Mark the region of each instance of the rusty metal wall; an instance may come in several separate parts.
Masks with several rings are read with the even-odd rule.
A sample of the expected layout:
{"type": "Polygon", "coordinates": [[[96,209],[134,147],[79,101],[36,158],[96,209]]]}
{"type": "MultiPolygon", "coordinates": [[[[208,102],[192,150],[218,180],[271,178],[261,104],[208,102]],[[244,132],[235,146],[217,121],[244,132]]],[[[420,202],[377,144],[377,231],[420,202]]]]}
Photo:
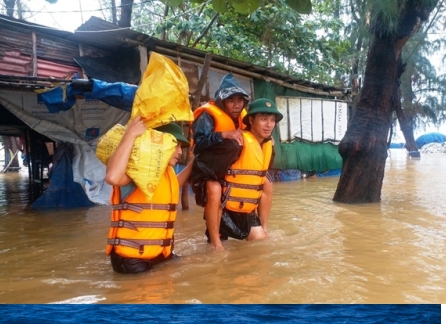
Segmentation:
{"type": "MultiPolygon", "coordinates": [[[[69,77],[76,72],[81,73],[81,69],[72,58],[79,54],[79,49],[76,43],[48,35],[43,35],[36,31],[37,65],[37,77],[47,77],[64,78],[69,77]]],[[[5,27],[0,25],[1,30],[0,37],[0,74],[19,76],[32,76],[32,56],[33,48],[32,31],[28,29],[12,26],[5,27]]]]}

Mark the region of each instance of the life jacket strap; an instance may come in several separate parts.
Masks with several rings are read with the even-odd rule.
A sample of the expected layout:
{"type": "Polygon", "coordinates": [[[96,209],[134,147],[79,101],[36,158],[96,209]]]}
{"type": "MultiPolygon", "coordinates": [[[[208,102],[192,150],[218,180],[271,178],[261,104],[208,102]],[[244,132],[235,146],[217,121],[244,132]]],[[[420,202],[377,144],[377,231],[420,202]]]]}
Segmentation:
{"type": "Polygon", "coordinates": [[[231,175],[235,177],[237,175],[253,175],[263,177],[267,175],[268,170],[261,171],[255,170],[249,170],[233,169],[229,169],[227,172],[228,175],[231,175]]]}
{"type": "Polygon", "coordinates": [[[243,203],[247,203],[258,204],[260,202],[260,198],[245,198],[235,197],[229,196],[228,199],[229,201],[233,201],[243,203]]]}
{"type": "Polygon", "coordinates": [[[107,241],[108,244],[113,245],[118,245],[125,246],[133,248],[140,250],[145,246],[148,245],[156,245],[164,247],[170,246],[173,242],[173,240],[171,239],[163,239],[155,240],[157,239],[149,240],[130,240],[126,239],[116,238],[110,239],[110,237],[107,241]]]}
{"type": "Polygon", "coordinates": [[[112,221],[111,223],[111,227],[126,228],[134,230],[136,230],[139,228],[163,228],[170,229],[174,228],[174,223],[173,221],[163,222],[152,222],[134,221],[130,222],[128,221],[121,220],[117,221],[112,221]]]}
{"type": "MultiPolygon", "coordinates": [[[[222,210],[226,205],[228,201],[234,201],[239,202],[239,208],[242,209],[244,205],[244,203],[251,203],[257,205],[258,205],[260,201],[260,197],[258,198],[252,198],[234,197],[230,194],[233,187],[237,187],[235,186],[239,184],[232,183],[228,183],[225,193],[222,195],[221,202],[222,200],[221,206],[222,210]]],[[[245,185],[248,186],[250,185],[245,185]]]]}
{"type": "Polygon", "coordinates": [[[113,210],[131,210],[135,212],[140,213],[145,209],[152,210],[159,210],[176,211],[177,209],[177,204],[162,204],[142,203],[138,204],[130,203],[123,203],[121,204],[113,204],[112,207],[113,210]]]}
{"type": "Polygon", "coordinates": [[[231,186],[231,188],[237,188],[255,190],[259,191],[263,190],[264,185],[263,184],[259,185],[253,185],[236,183],[228,182],[224,181],[223,186],[227,187],[231,186]]]}
{"type": "Polygon", "coordinates": [[[273,176],[268,172],[267,171],[266,178],[271,182],[273,182],[273,176]]]}

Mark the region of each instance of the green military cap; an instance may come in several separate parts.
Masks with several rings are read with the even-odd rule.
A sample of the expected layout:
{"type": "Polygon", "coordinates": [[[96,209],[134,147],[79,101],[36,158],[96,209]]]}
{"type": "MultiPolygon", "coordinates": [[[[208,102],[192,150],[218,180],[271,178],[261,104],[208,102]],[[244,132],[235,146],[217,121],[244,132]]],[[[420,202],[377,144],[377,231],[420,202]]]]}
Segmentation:
{"type": "Polygon", "coordinates": [[[259,113],[275,114],[276,116],[276,123],[282,120],[283,116],[277,109],[277,108],[274,102],[268,99],[262,98],[261,99],[257,99],[255,100],[249,105],[247,114],[244,116],[243,120],[242,120],[245,125],[248,125],[248,116],[253,115],[259,113]]]}
{"type": "Polygon", "coordinates": [[[162,132],[168,133],[172,135],[179,141],[189,146],[190,144],[186,137],[183,134],[181,127],[177,124],[173,122],[171,122],[171,123],[157,127],[156,126],[155,130],[162,132]]]}

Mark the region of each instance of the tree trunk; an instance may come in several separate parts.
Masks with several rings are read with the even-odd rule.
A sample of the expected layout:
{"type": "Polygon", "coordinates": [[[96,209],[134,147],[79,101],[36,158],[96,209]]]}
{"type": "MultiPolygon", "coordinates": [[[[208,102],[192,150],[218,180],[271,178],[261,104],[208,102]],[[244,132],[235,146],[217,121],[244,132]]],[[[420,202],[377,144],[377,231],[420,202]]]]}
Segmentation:
{"type": "MultiPolygon", "coordinates": [[[[397,61],[403,47],[412,33],[420,28],[422,22],[428,18],[429,13],[433,8],[422,7],[417,0],[409,0],[403,4],[398,18],[396,32],[386,32],[378,28],[373,30],[372,41],[369,49],[363,87],[361,90],[355,111],[349,123],[347,131],[339,146],[339,152],[343,160],[343,168],[333,200],[342,203],[370,203],[379,202],[381,198],[382,183],[384,178],[385,164],[387,156],[387,139],[392,119],[392,97],[394,93],[395,85],[398,80],[397,61]]],[[[371,26],[383,26],[383,21],[377,21],[371,26]]]]}
{"type": "Polygon", "coordinates": [[[402,63],[402,59],[400,54],[397,61],[397,81],[394,87],[394,94],[392,98],[393,109],[396,113],[399,124],[405,138],[406,144],[406,148],[409,152],[418,150],[414,138],[413,134],[413,130],[411,122],[407,119],[402,108],[401,101],[402,101],[401,90],[401,77],[405,70],[406,65],[402,63]]]}
{"type": "Polygon", "coordinates": [[[408,152],[415,151],[419,151],[415,141],[413,131],[412,123],[406,117],[402,108],[401,103],[401,90],[399,86],[398,86],[396,95],[398,100],[395,103],[395,107],[394,107],[397,117],[399,125],[405,139],[406,144],[405,146],[408,152]]]}
{"type": "Polygon", "coordinates": [[[121,0],[121,12],[120,21],[119,19],[118,25],[122,27],[131,27],[131,22],[132,8],[134,0],[121,0]]]}
{"type": "Polygon", "coordinates": [[[23,13],[21,0],[16,0],[17,2],[17,15],[18,19],[23,19],[23,13]]]}
{"type": "Polygon", "coordinates": [[[117,24],[117,15],[116,2],[115,0],[111,0],[111,6],[112,16],[112,20],[113,24],[117,24]]]}
{"type": "Polygon", "coordinates": [[[401,107],[401,103],[399,105],[395,107],[398,120],[400,127],[401,130],[405,139],[405,143],[406,143],[405,147],[409,152],[414,151],[418,151],[418,148],[416,144],[411,123],[406,117],[401,107]]]}
{"type": "Polygon", "coordinates": [[[384,175],[384,169],[387,156],[387,137],[391,124],[392,108],[390,103],[394,86],[396,71],[395,66],[396,58],[392,40],[387,38],[375,38],[370,47],[364,82],[353,116],[349,123],[347,131],[339,146],[339,152],[343,160],[343,168],[333,200],[338,202],[349,203],[355,203],[376,202],[380,201],[382,183],[384,175]]]}
{"type": "Polygon", "coordinates": [[[6,7],[6,15],[9,17],[14,17],[14,13],[15,1],[17,0],[4,0],[4,3],[6,7]]]}

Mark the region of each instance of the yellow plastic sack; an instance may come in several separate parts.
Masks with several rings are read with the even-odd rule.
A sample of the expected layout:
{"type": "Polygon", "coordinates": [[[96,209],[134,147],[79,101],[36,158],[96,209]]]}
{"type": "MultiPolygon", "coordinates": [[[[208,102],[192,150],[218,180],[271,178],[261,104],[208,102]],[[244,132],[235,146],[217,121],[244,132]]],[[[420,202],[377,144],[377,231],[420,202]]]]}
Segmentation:
{"type": "MultiPolygon", "coordinates": [[[[130,156],[126,171],[127,174],[143,192],[150,203],[154,193],[159,183],[162,175],[166,169],[177,144],[175,138],[170,134],[157,131],[153,129],[147,129],[147,131],[136,139],[130,156]]],[[[120,142],[127,127],[117,124],[101,137],[98,143],[96,154],[100,161],[106,164],[120,142]]]]}
{"type": "Polygon", "coordinates": [[[132,108],[131,119],[133,119],[140,114],[144,122],[148,128],[154,128],[175,121],[193,121],[193,115],[189,99],[189,87],[186,77],[180,68],[171,60],[158,53],[151,52],[148,66],[144,74],[142,82],[136,93],[132,108]]]}

